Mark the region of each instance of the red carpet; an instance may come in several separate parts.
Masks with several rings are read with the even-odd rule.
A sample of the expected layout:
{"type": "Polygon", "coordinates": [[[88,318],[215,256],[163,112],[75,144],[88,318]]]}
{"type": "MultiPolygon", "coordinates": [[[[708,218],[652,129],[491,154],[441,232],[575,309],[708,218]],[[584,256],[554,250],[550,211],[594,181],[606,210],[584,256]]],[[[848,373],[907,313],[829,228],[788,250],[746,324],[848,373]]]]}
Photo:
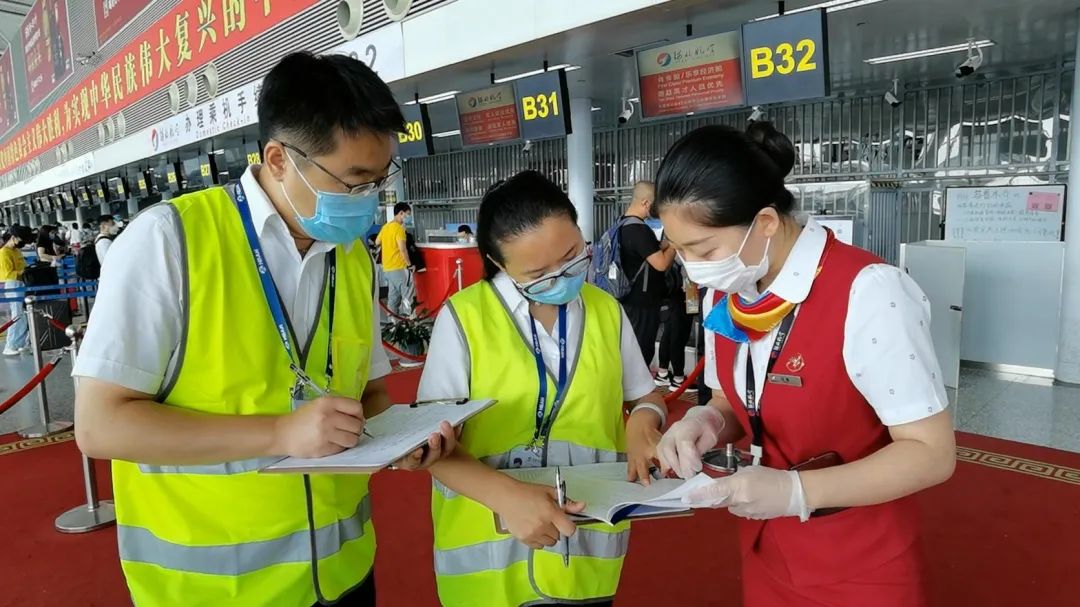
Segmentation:
{"type": "MultiPolygon", "coordinates": [[[[969,607],[1053,606],[1078,604],[1072,580],[1080,565],[1080,455],[960,433],[961,460],[953,480],[920,496],[925,514],[924,540],[932,605],[969,607]]],[[[0,498],[3,504],[0,536],[5,538],[0,565],[0,606],[113,606],[129,604],[117,560],[114,531],[108,530],[70,537],[53,531],[53,518],[82,500],[79,459],[73,441],[0,456],[0,498]]],[[[739,586],[734,520],[724,512],[707,511],[690,518],[656,521],[636,526],[617,602],[620,607],[654,605],[737,606],[739,586]]],[[[380,604],[388,607],[437,605],[431,568],[431,536],[428,477],[423,474],[388,472],[373,477],[374,512],[380,535],[377,565],[380,604]]],[[[395,374],[390,380],[392,393],[398,402],[410,400],[419,372],[395,374]]],[[[103,481],[107,481],[107,466],[99,464],[103,481]]]]}

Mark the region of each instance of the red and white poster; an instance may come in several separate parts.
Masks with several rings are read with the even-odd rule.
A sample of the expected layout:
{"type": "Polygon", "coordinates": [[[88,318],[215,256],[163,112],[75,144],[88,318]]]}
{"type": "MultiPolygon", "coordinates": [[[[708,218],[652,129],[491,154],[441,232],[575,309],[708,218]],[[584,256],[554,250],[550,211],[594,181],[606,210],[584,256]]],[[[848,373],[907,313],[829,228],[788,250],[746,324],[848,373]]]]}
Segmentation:
{"type": "Polygon", "coordinates": [[[465,146],[485,144],[516,139],[520,136],[514,89],[511,83],[456,96],[462,142],[465,146]]]}
{"type": "Polygon", "coordinates": [[[29,11],[22,24],[21,35],[24,54],[28,99],[31,108],[35,108],[66,79],[73,73],[73,65],[67,7],[65,0],[38,0],[29,11]]]}
{"type": "Polygon", "coordinates": [[[144,9],[148,7],[150,3],[145,0],[94,0],[98,45],[102,46],[111,38],[120,31],[135,17],[144,9]]]}
{"type": "Polygon", "coordinates": [[[739,106],[744,103],[741,75],[739,32],[735,31],[712,35],[638,52],[637,56],[642,114],[646,118],[676,115],[739,106]]]}
{"type": "Polygon", "coordinates": [[[6,134],[17,125],[19,118],[15,89],[15,77],[11,52],[4,52],[0,59],[0,135],[6,134]]]}

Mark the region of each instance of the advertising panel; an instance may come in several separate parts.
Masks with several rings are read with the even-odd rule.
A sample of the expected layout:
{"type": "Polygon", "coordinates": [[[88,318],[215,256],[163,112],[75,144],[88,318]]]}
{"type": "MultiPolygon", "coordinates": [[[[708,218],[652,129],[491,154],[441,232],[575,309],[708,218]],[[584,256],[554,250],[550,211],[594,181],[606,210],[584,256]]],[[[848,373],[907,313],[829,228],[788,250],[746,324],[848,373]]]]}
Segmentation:
{"type": "Polygon", "coordinates": [[[645,118],[677,115],[739,106],[744,104],[739,55],[740,37],[737,31],[707,36],[638,52],[637,56],[642,114],[645,118]]]}
{"type": "Polygon", "coordinates": [[[0,59],[0,134],[5,134],[17,125],[19,118],[15,85],[15,77],[11,52],[4,52],[0,59]]]}
{"type": "Polygon", "coordinates": [[[98,45],[102,46],[111,38],[120,31],[145,8],[150,4],[144,0],[94,0],[98,45]]]}
{"type": "Polygon", "coordinates": [[[31,7],[22,24],[21,34],[29,107],[35,108],[73,73],[73,62],[66,0],[40,0],[31,7]]]}
{"type": "Polygon", "coordinates": [[[517,139],[520,135],[514,88],[512,84],[505,84],[459,95],[456,98],[459,115],[459,125],[463,145],[468,146],[480,145],[517,139]]]}

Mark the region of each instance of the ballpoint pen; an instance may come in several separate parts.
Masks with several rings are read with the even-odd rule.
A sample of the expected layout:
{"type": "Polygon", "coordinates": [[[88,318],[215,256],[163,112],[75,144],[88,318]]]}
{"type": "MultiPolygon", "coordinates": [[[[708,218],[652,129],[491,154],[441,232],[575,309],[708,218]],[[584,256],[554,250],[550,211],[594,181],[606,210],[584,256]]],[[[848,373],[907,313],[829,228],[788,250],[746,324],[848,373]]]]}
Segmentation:
{"type": "MultiPolygon", "coordinates": [[[[561,473],[561,467],[556,467],[556,485],[557,499],[560,509],[565,510],[566,502],[566,497],[565,482],[561,473]]],[[[569,541],[566,536],[562,536],[561,541],[563,552],[563,557],[564,567],[568,567],[570,555],[569,541]]]]}
{"type": "MultiPolygon", "coordinates": [[[[300,368],[296,365],[292,363],[291,368],[294,374],[300,382],[311,390],[317,395],[321,397],[331,395],[328,391],[322,388],[300,368]]],[[[365,427],[362,431],[363,435],[373,439],[375,437],[365,427]]]]}

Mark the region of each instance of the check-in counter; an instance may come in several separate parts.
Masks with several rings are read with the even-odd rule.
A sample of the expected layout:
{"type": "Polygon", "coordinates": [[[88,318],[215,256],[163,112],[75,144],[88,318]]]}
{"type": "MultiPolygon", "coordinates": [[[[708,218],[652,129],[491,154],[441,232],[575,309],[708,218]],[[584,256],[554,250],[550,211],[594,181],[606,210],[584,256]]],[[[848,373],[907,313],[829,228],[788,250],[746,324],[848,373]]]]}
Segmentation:
{"type": "Polygon", "coordinates": [[[437,310],[449,295],[482,279],[483,275],[483,264],[476,244],[448,243],[417,244],[423,256],[426,266],[425,271],[415,273],[416,295],[419,309],[431,311],[437,310]],[[457,274],[459,266],[461,275],[459,286],[457,274]]]}

